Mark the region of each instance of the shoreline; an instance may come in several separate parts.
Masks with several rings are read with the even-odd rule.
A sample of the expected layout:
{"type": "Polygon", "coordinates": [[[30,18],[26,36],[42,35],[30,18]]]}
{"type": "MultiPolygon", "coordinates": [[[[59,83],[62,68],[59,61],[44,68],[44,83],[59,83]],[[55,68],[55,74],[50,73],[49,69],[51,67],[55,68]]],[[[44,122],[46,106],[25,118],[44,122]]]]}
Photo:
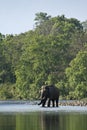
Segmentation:
{"type": "MultiPolygon", "coordinates": [[[[41,101],[37,100],[31,100],[33,101],[29,100],[0,100],[0,105],[2,105],[9,104],[7,105],[12,104],[25,104],[32,105],[36,105],[41,101]]],[[[87,106],[87,101],[85,100],[59,100],[59,106],[87,106]]]]}
{"type": "Polygon", "coordinates": [[[78,101],[68,100],[70,101],[65,100],[67,101],[59,101],[59,106],[87,106],[87,101],[82,101],[76,100],[78,101]]]}

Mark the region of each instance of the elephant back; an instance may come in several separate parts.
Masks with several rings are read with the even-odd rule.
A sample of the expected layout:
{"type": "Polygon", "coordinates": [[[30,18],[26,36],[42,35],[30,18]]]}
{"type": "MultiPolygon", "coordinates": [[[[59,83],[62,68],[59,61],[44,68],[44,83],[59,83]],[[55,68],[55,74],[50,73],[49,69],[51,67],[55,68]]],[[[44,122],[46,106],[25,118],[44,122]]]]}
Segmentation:
{"type": "Polygon", "coordinates": [[[59,97],[59,89],[53,85],[50,85],[49,88],[49,98],[51,99],[55,99],[59,97]]]}

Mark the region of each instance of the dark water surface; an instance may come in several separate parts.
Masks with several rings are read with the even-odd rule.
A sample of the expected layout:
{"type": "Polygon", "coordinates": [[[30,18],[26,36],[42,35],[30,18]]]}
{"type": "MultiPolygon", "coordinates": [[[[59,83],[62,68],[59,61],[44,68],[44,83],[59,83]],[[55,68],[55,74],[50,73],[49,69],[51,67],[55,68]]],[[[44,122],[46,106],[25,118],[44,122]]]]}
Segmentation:
{"type": "Polygon", "coordinates": [[[11,105],[3,104],[5,105],[0,105],[0,130],[87,130],[87,107],[64,107],[62,106],[58,108],[43,108],[39,106],[35,105],[31,105],[27,104],[23,105],[11,105]]]}

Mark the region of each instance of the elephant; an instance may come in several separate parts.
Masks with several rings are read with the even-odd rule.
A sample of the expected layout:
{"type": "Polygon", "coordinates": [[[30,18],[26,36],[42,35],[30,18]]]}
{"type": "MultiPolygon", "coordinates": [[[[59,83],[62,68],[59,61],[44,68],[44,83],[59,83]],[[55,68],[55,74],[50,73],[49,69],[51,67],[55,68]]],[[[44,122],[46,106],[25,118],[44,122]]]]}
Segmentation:
{"type": "Polygon", "coordinates": [[[52,107],[55,107],[55,101],[56,103],[56,107],[58,107],[59,97],[59,89],[53,85],[45,85],[47,86],[42,86],[41,89],[41,102],[37,105],[41,105],[42,103],[42,107],[45,107],[45,104],[48,99],[47,107],[48,106],[49,108],[52,100],[52,107]]]}

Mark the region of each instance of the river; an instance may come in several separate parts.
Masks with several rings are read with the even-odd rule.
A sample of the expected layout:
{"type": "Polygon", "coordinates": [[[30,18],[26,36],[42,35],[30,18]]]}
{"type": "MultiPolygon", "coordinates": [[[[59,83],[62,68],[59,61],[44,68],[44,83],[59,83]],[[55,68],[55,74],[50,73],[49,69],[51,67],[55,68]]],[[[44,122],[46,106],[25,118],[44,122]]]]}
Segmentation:
{"type": "Polygon", "coordinates": [[[53,107],[47,108],[48,107],[42,108],[43,107],[36,105],[38,104],[34,102],[34,103],[27,102],[21,103],[17,102],[15,103],[5,102],[3,103],[4,102],[0,103],[0,130],[87,130],[87,106],[60,106],[57,108],[51,108],[53,107]]]}

